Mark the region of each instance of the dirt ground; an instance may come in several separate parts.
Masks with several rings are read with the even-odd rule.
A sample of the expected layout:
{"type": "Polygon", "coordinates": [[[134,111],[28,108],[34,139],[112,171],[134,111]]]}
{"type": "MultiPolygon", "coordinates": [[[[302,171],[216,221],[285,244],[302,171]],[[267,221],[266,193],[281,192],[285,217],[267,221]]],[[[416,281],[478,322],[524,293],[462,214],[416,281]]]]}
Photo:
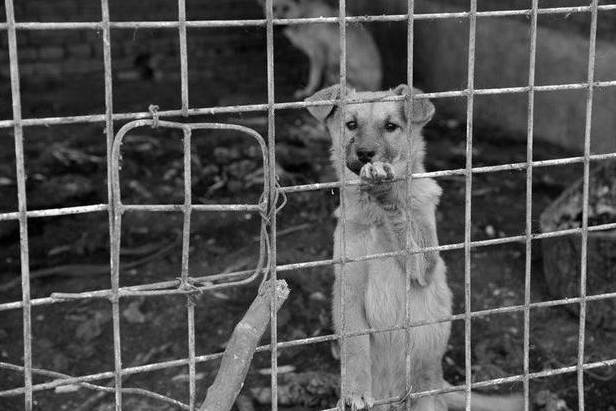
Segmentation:
{"type": "MultiPolygon", "coordinates": [[[[81,125],[27,128],[25,144],[29,209],[36,209],[106,202],[105,140],[102,124],[81,125]]],[[[29,220],[30,262],[33,272],[48,274],[32,281],[32,298],[46,297],[53,291],[75,292],[109,288],[109,275],[102,274],[109,255],[108,221],[105,212],[29,220]],[[74,264],[87,264],[87,269],[74,270],[74,264]]],[[[110,305],[106,301],[86,300],[32,308],[33,366],[76,376],[113,370],[113,343],[110,305]]],[[[195,203],[257,202],[262,175],[258,146],[241,135],[204,131],[193,136],[192,191],[195,203]]],[[[183,194],[181,137],[176,132],[143,128],[128,136],[123,146],[122,193],[125,204],[181,203],[183,194]]],[[[185,297],[168,297],[126,298],[121,305],[122,358],[124,367],[187,358],[187,334],[185,297]]],[[[181,215],[176,213],[149,214],[129,211],[123,219],[122,246],[122,286],[174,279],[179,275],[181,215]]],[[[259,218],[253,214],[225,212],[194,213],[191,234],[191,274],[202,275],[253,268],[257,260],[259,218]]],[[[329,190],[289,194],[287,204],[278,215],[277,263],[282,264],[330,259],[337,191],[329,190]]],[[[338,362],[330,342],[281,349],[277,362],[286,373],[278,377],[288,409],[313,409],[335,405],[338,362]]],[[[474,175],[472,191],[472,239],[476,240],[524,234],[526,173],[518,171],[474,175]]],[[[328,140],[304,110],[276,113],[277,167],[282,186],[333,180],[328,161],[328,140]]],[[[279,342],[332,333],[330,308],[331,267],[319,267],[278,273],[290,283],[291,295],[278,315],[279,342]]],[[[523,242],[476,248],[472,253],[472,310],[523,304],[525,249],[523,242]]],[[[523,313],[492,314],[472,320],[472,369],[474,382],[523,372],[523,313]]],[[[530,372],[577,364],[578,319],[562,306],[531,310],[530,372]]],[[[196,295],[196,355],[222,352],[233,328],[255,296],[256,284],[196,295]]],[[[441,170],[465,166],[465,125],[440,113],[426,128],[428,170],[441,170]]],[[[87,83],[76,79],[47,85],[44,92],[24,86],[24,101],[34,101],[38,92],[42,105],[26,110],[25,116],[70,114],[100,110],[100,99],[95,104],[78,97],[87,83]],[[62,99],[51,98],[61,92],[62,99]]],[[[477,166],[526,161],[524,140],[481,125],[474,132],[473,165],[477,166]]],[[[441,245],[464,241],[464,180],[461,176],[438,179],[444,191],[437,217],[441,245]]],[[[533,176],[533,232],[539,232],[539,213],[582,173],[582,166],[535,168],[533,176]]],[[[576,374],[571,373],[531,381],[532,401],[536,410],[577,410],[576,374]]],[[[19,247],[17,223],[4,221],[0,225],[0,303],[19,300],[19,247]]],[[[123,385],[150,389],[186,402],[188,394],[188,367],[177,367],[130,376],[123,385]]],[[[35,392],[36,409],[71,410],[78,409],[109,410],[114,402],[111,394],[85,404],[94,394],[84,389],[35,392]]],[[[614,369],[602,368],[585,374],[586,410],[615,411],[614,369]]],[[[2,129],[0,137],[0,212],[17,210],[12,130],[2,129]]],[[[18,364],[23,361],[22,318],[20,310],[0,312],[0,361],[18,364]]],[[[129,85],[132,93],[116,93],[117,111],[141,110],[149,104],[148,95],[154,87],[162,101],[172,107],[178,92],[172,81],[153,85],[142,81],[129,85]]],[[[464,322],[456,320],[443,366],[450,383],[464,382],[464,322]]],[[[585,362],[616,358],[616,333],[598,328],[586,328],[585,362]]],[[[244,390],[259,408],[268,409],[257,400],[267,396],[269,352],[256,354],[244,390]]],[[[443,252],[454,297],[454,313],[464,312],[463,250],[443,252]]],[[[537,240],[532,247],[532,302],[550,300],[543,275],[541,244],[537,240]]],[[[263,90],[250,94],[213,89],[206,99],[209,104],[246,103],[263,98],[263,90]]],[[[277,81],[277,97],[290,100],[294,85],[305,75],[304,68],[287,66],[277,81]]],[[[243,124],[266,135],[266,122],[263,114],[196,118],[243,124]]],[[[198,399],[202,400],[219,364],[215,361],[197,364],[198,399]]],[[[175,409],[158,401],[125,395],[126,410],[175,409]]],[[[535,142],[535,160],[571,155],[556,147],[535,142]]],[[[0,391],[20,386],[23,382],[21,374],[0,369],[0,391]]],[[[1,410],[22,410],[23,400],[20,396],[0,399],[1,410]]],[[[521,384],[498,386],[500,393],[521,390],[521,384]]],[[[36,383],[47,379],[36,375],[36,383]]]]}

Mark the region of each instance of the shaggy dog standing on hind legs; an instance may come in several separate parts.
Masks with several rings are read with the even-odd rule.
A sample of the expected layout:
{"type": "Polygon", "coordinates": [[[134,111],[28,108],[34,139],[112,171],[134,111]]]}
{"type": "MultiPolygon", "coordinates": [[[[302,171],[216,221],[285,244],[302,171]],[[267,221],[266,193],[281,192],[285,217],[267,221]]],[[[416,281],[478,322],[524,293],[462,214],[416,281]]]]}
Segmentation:
{"type": "MultiPolygon", "coordinates": [[[[411,248],[437,247],[435,211],[441,192],[437,183],[429,178],[412,179],[410,185],[411,193],[407,202],[406,182],[394,179],[404,176],[407,169],[414,174],[424,172],[424,143],[420,130],[434,116],[434,107],[428,99],[416,100],[412,106],[411,119],[407,118],[407,98],[402,101],[377,101],[381,98],[394,95],[409,96],[411,89],[406,85],[401,85],[393,90],[377,92],[356,92],[350,89],[347,97],[377,99],[373,102],[347,104],[343,113],[334,105],[307,107],[313,116],[324,122],[332,138],[332,162],[340,178],[343,174],[347,182],[359,177],[361,185],[344,187],[342,191],[345,201],[345,256],[352,258],[403,250],[406,243],[406,221],[410,222],[411,248]],[[408,158],[407,121],[412,122],[411,151],[408,158]],[[344,159],[345,167],[340,166],[340,156],[344,159]]],[[[412,284],[410,295],[411,322],[431,321],[450,316],[452,295],[446,281],[446,267],[438,252],[432,251],[412,255],[345,263],[344,297],[345,333],[351,333],[372,328],[381,329],[403,326],[405,319],[405,266],[410,265],[412,284]]],[[[373,407],[374,400],[405,396],[406,330],[396,330],[346,338],[346,354],[347,372],[341,401],[352,409],[400,409],[403,404],[373,407]]],[[[412,391],[417,392],[445,387],[441,362],[450,333],[450,321],[410,328],[410,362],[412,391]]],[[[416,411],[440,411],[464,409],[464,392],[454,392],[414,399],[411,408],[416,411]]],[[[524,408],[521,396],[488,396],[472,393],[472,411],[515,411],[524,408]]],[[[337,264],[333,303],[333,317],[336,330],[341,333],[340,315],[341,269],[337,264]]],[[[340,98],[340,87],[335,85],[311,95],[306,101],[334,100],[340,98]]],[[[342,229],[339,223],[334,233],[334,259],[342,256],[342,229]]],[[[342,210],[338,209],[335,214],[339,217],[342,210]]]]}

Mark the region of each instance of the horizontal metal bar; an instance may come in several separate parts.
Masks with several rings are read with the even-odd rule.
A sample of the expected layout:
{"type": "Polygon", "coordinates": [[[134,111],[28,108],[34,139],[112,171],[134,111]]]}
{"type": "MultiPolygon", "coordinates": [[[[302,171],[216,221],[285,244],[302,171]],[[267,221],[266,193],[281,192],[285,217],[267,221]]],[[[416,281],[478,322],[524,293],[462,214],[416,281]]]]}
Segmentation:
{"type": "MultiPolygon", "coordinates": [[[[38,210],[31,210],[27,211],[27,217],[34,218],[49,217],[107,211],[107,204],[96,204],[91,205],[38,210]]],[[[192,204],[191,209],[197,211],[260,211],[263,206],[256,204],[192,204]]],[[[341,187],[341,182],[331,182],[327,183],[317,183],[301,185],[286,186],[279,189],[282,193],[290,193],[333,189],[341,187]]],[[[526,162],[499,165],[475,167],[471,170],[475,174],[481,174],[504,171],[523,170],[530,165],[526,162]]],[[[122,205],[123,211],[147,211],[154,212],[183,211],[184,205],[122,205]]],[[[546,160],[534,161],[530,163],[533,167],[544,167],[583,163],[585,157],[577,156],[546,160]]],[[[462,176],[466,174],[466,169],[461,169],[442,170],[438,171],[412,174],[412,178],[435,178],[451,176],[462,176]]],[[[616,153],[589,155],[590,161],[599,161],[616,159],[616,153]]],[[[19,212],[0,213],[0,221],[18,220],[19,212]]],[[[349,186],[359,185],[359,180],[351,180],[345,183],[349,186]]]]}
{"type": "MultiPolygon", "coordinates": [[[[546,370],[525,374],[520,374],[512,376],[470,383],[470,389],[483,388],[522,381],[526,378],[531,379],[539,379],[574,372],[578,370],[578,366],[570,366],[559,368],[546,370]]],[[[461,385],[424,391],[410,394],[406,397],[410,399],[415,399],[428,396],[432,396],[437,394],[458,391],[466,390],[466,385],[461,385]]],[[[580,368],[584,371],[603,367],[608,367],[616,365],[616,359],[600,361],[590,363],[586,363],[580,368]]],[[[400,401],[398,397],[383,399],[375,401],[374,405],[382,405],[400,401]]],[[[337,411],[339,408],[329,408],[321,411],[337,411]]]]}
{"type": "MultiPolygon", "coordinates": [[[[26,214],[27,218],[36,218],[58,216],[80,214],[96,212],[107,211],[109,205],[105,204],[97,204],[93,205],[79,206],[49,209],[35,210],[28,210],[26,214]]],[[[6,213],[0,213],[0,221],[17,220],[19,215],[19,212],[10,212],[6,213]]]]}
{"type": "MultiPolygon", "coordinates": [[[[174,405],[182,409],[190,409],[187,405],[177,400],[155,392],[139,388],[122,388],[122,394],[132,394],[145,396],[174,405]]],[[[65,378],[72,378],[71,376],[57,372],[43,369],[33,368],[32,370],[33,374],[64,379],[65,378]]],[[[76,383],[85,388],[92,390],[108,392],[112,393],[115,392],[115,387],[96,385],[86,382],[76,383]]],[[[0,362],[0,369],[6,369],[22,373],[24,372],[24,367],[18,366],[10,363],[0,362]]]]}
{"type": "MultiPolygon", "coordinates": [[[[528,162],[514,163],[500,165],[475,167],[471,169],[473,174],[482,174],[494,172],[524,170],[530,165],[534,167],[544,167],[583,163],[585,158],[581,156],[569,157],[554,159],[528,162]]],[[[316,183],[281,187],[281,191],[285,193],[304,192],[309,191],[333,189],[342,187],[340,182],[330,182],[326,183],[316,183]]],[[[442,170],[438,171],[419,173],[414,173],[410,176],[415,179],[426,178],[435,178],[451,176],[465,176],[467,171],[464,167],[458,169],[442,170]]],[[[616,152],[610,153],[592,155],[588,156],[591,161],[599,161],[612,159],[616,159],[616,152]]],[[[345,183],[348,186],[358,185],[360,180],[351,180],[345,183]]],[[[404,180],[402,178],[397,180],[404,180]]]]}
{"type": "MultiPolygon", "coordinates": [[[[30,210],[26,213],[28,218],[37,218],[59,216],[80,214],[105,211],[109,210],[107,204],[90,205],[38,210],[30,210]]],[[[257,204],[193,204],[189,206],[191,210],[204,212],[225,211],[258,212],[262,210],[264,206],[257,204]]],[[[169,212],[183,212],[186,207],[180,204],[142,205],[133,204],[129,205],[122,205],[120,208],[122,212],[126,211],[169,212]]],[[[0,213],[0,221],[18,220],[19,216],[19,212],[10,212],[6,213],[0,213]]]]}
{"type": "MultiPolygon", "coordinates": [[[[178,287],[180,283],[176,280],[167,281],[119,288],[120,297],[145,296],[149,295],[144,291],[162,291],[154,295],[179,294],[185,294],[193,291],[173,289],[164,290],[165,288],[178,287]]],[[[280,272],[325,266],[329,266],[342,263],[341,259],[328,259],[279,265],[275,268],[280,272]]],[[[525,241],[528,236],[522,235],[470,242],[472,248],[476,248],[525,241]]],[[[571,228],[573,229],[562,230],[545,233],[538,233],[529,235],[531,240],[559,237],[581,233],[582,228],[571,228]]],[[[347,258],[344,262],[355,262],[394,257],[407,254],[406,250],[392,252],[373,254],[356,258],[347,258]]],[[[414,254],[432,251],[445,251],[463,249],[465,244],[461,242],[417,249],[409,253],[414,254]]],[[[57,298],[46,297],[44,298],[32,299],[32,306],[39,306],[65,302],[57,298]]],[[[98,290],[77,294],[87,298],[106,298],[111,290],[98,290]]],[[[587,227],[589,232],[599,232],[616,229],[616,223],[587,227]]],[[[0,312],[22,308],[22,301],[13,302],[0,304],[0,312]]],[[[235,278],[253,274],[253,269],[223,274],[228,278],[235,278]]],[[[210,281],[212,277],[223,277],[219,275],[191,277],[191,282],[202,283],[210,281]]],[[[197,287],[196,289],[206,289],[206,287],[197,287]]]]}
{"type": "MultiPolygon", "coordinates": [[[[92,114],[92,115],[28,118],[21,120],[22,126],[47,126],[65,124],[72,124],[105,122],[105,114],[92,114]]],[[[192,108],[188,110],[188,116],[208,115],[253,112],[265,112],[268,108],[268,104],[249,104],[247,105],[216,106],[201,108],[192,108]]],[[[312,106],[317,106],[337,103],[336,99],[323,101],[307,102],[302,101],[278,103],[274,104],[274,110],[295,109],[301,109],[312,106]]],[[[476,95],[493,95],[516,94],[528,92],[530,88],[527,86],[523,87],[492,88],[486,89],[474,89],[472,93],[476,95]]],[[[533,91],[540,92],[587,89],[589,87],[588,83],[569,83],[553,85],[534,86],[533,91]]],[[[471,92],[466,90],[415,94],[413,97],[419,99],[436,99],[440,98],[467,97],[471,92]]],[[[131,112],[129,113],[113,113],[113,121],[124,121],[151,118],[151,112],[131,112]]],[[[184,115],[181,109],[156,112],[161,117],[179,117],[184,115]]],[[[593,82],[592,86],[596,88],[616,87],[616,80],[602,81],[593,82]]],[[[346,99],[345,104],[361,104],[362,102],[375,101],[374,98],[346,99]]],[[[14,126],[14,120],[0,120],[0,128],[6,128],[14,126]]],[[[382,101],[395,101],[402,100],[403,96],[392,96],[378,99],[382,101]]]]}
{"type": "MultiPolygon", "coordinates": [[[[546,160],[506,164],[502,165],[474,167],[471,171],[475,174],[481,174],[504,171],[525,170],[530,164],[534,167],[544,167],[583,163],[585,157],[577,156],[546,160]]],[[[27,218],[39,218],[107,211],[108,204],[91,205],[27,211],[27,218]]],[[[256,204],[192,204],[191,209],[197,211],[260,211],[263,206],[256,204]]],[[[282,193],[290,193],[334,189],[341,187],[341,182],[329,182],[327,183],[317,183],[301,185],[286,186],[279,189],[282,193]]],[[[122,211],[147,211],[154,212],[183,211],[184,205],[122,205],[122,211]]],[[[435,178],[451,176],[462,176],[466,174],[466,169],[461,169],[442,170],[438,171],[412,174],[412,178],[435,178]]],[[[616,153],[589,155],[590,161],[599,161],[616,159],[616,153]]],[[[0,213],[0,221],[18,220],[19,212],[0,213]]],[[[345,184],[349,186],[358,185],[360,180],[350,180],[345,184]]]]}
{"type": "MultiPolygon", "coordinates": [[[[84,376],[64,378],[33,385],[33,391],[41,391],[63,386],[112,378],[115,373],[108,371],[84,376]]],[[[137,374],[188,365],[188,359],[179,359],[126,368],[122,369],[122,376],[137,374]]],[[[339,335],[329,335],[284,342],[279,342],[276,347],[280,349],[340,339],[339,335]]],[[[524,378],[524,374],[472,383],[472,388],[483,388],[495,385],[520,381],[524,378]]],[[[569,366],[556,369],[542,371],[528,374],[531,379],[542,378],[576,371],[576,366],[569,366]]],[[[616,358],[583,364],[584,370],[593,369],[616,365],[616,358]]],[[[195,357],[196,363],[201,363],[221,358],[224,353],[216,353],[195,357]]],[[[23,394],[25,390],[21,387],[0,391],[0,397],[9,397],[23,394]]],[[[464,389],[464,386],[460,386],[441,390],[433,390],[412,394],[416,396],[430,395],[438,392],[446,392],[464,389]]],[[[262,352],[271,350],[270,345],[263,345],[256,348],[256,352],[262,352]]]]}
{"type": "Polygon", "coordinates": [[[263,210],[264,205],[252,204],[192,204],[187,206],[182,204],[141,205],[123,205],[119,208],[122,212],[127,211],[167,212],[184,212],[187,208],[193,211],[211,212],[218,211],[227,211],[258,212],[263,210]]]}
{"type": "MultiPolygon", "coordinates": [[[[176,287],[180,286],[175,282],[168,286],[155,288],[155,284],[128,287],[120,290],[119,297],[138,297],[193,293],[197,291],[206,291],[214,289],[225,288],[239,284],[231,281],[244,275],[253,275],[258,274],[254,270],[214,275],[203,277],[191,277],[190,280],[195,283],[207,283],[203,287],[195,284],[193,289],[187,290],[181,288],[171,289],[163,289],[167,287],[176,287]],[[225,283],[213,284],[214,279],[218,280],[225,279],[230,282],[225,283]]],[[[366,255],[362,257],[330,259],[282,265],[276,268],[280,271],[287,271],[346,263],[372,260],[396,257],[407,254],[416,254],[434,251],[445,251],[465,248],[463,243],[454,243],[408,251],[404,250],[366,255]]],[[[55,298],[64,299],[110,298],[110,290],[97,290],[97,291],[69,294],[55,294],[55,298]]],[[[470,242],[471,248],[517,242],[521,242],[526,238],[525,234],[519,236],[499,238],[470,242]]],[[[530,235],[530,239],[550,238],[575,234],[581,232],[583,228],[574,228],[566,230],[530,235]]],[[[588,227],[588,231],[598,232],[616,229],[616,222],[597,226],[588,227]]]]}
{"type": "MultiPolygon", "coordinates": [[[[102,22],[19,22],[14,25],[17,30],[60,30],[87,29],[102,30],[102,22]]],[[[235,27],[266,27],[266,19],[231,20],[186,20],[186,28],[212,28],[235,27]]],[[[180,25],[179,21],[117,21],[108,23],[111,29],[177,29],[180,25]]],[[[407,14],[348,16],[343,19],[350,23],[389,22],[405,22],[409,19],[407,14]]],[[[277,26],[309,24],[321,24],[325,23],[336,24],[340,21],[340,17],[299,18],[293,19],[274,19],[273,24],[277,26]]],[[[414,20],[431,20],[468,18],[471,13],[463,11],[461,12],[422,13],[414,13],[414,20]]],[[[503,10],[481,11],[475,14],[477,18],[488,17],[503,17],[528,16],[532,15],[532,9],[521,9],[517,10],[503,10]]],[[[591,11],[591,6],[580,6],[578,7],[565,7],[543,8],[537,9],[539,15],[585,13],[591,11]]],[[[596,7],[600,11],[616,10],[616,4],[609,4],[596,7]]],[[[6,30],[8,27],[7,23],[0,23],[0,30],[6,30]]]]}

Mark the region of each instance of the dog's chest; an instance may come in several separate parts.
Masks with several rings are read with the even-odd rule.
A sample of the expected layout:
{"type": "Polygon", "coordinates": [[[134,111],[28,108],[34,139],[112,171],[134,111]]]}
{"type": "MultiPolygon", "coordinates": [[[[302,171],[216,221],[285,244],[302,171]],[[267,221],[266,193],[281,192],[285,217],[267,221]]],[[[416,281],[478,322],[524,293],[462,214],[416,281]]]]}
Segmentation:
{"type": "Polygon", "coordinates": [[[402,310],[404,303],[400,297],[398,291],[389,286],[389,284],[373,284],[368,286],[366,293],[365,308],[366,318],[371,328],[386,328],[401,325],[400,320],[402,316],[402,310]]]}

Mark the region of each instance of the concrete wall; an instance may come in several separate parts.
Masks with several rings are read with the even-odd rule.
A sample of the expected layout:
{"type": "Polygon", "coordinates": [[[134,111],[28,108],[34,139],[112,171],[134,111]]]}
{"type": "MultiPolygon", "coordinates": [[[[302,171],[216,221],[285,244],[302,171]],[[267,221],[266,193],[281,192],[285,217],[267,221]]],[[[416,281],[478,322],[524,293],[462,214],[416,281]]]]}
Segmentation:
{"type": "MultiPolygon", "coordinates": [[[[477,27],[475,69],[475,88],[488,88],[524,86],[528,84],[529,59],[529,20],[525,18],[500,18],[478,18],[477,27]]],[[[415,51],[414,74],[417,84],[427,91],[462,90],[467,86],[468,19],[447,20],[419,21],[415,24],[415,51]]],[[[536,66],[536,85],[585,82],[587,77],[588,35],[583,35],[587,28],[587,13],[570,20],[570,16],[552,17],[546,20],[542,19],[538,31],[536,66]]],[[[570,91],[537,92],[535,99],[535,138],[553,142],[580,154],[583,149],[586,106],[586,93],[583,89],[570,91]]],[[[501,126],[525,139],[527,123],[527,94],[475,97],[475,121],[501,126]]],[[[592,122],[591,149],[593,153],[616,152],[616,88],[595,89],[592,122]]],[[[616,31],[616,24],[607,25],[606,21],[616,22],[616,12],[602,17],[603,27],[596,47],[595,80],[616,80],[616,43],[613,36],[616,31]]],[[[405,13],[406,1],[402,0],[388,3],[387,10],[382,10],[382,3],[361,0],[353,3],[353,12],[360,14],[385,12],[405,13]]],[[[376,28],[378,38],[390,38],[387,42],[381,40],[380,44],[394,44],[395,49],[406,46],[406,28],[402,25],[393,30],[384,27],[376,28]]],[[[417,3],[416,12],[462,11],[455,1],[430,0],[417,3]]],[[[437,101],[439,108],[463,120],[466,115],[465,99],[457,98],[437,101]]],[[[404,64],[406,56],[399,53],[400,59],[404,64]]]]}

